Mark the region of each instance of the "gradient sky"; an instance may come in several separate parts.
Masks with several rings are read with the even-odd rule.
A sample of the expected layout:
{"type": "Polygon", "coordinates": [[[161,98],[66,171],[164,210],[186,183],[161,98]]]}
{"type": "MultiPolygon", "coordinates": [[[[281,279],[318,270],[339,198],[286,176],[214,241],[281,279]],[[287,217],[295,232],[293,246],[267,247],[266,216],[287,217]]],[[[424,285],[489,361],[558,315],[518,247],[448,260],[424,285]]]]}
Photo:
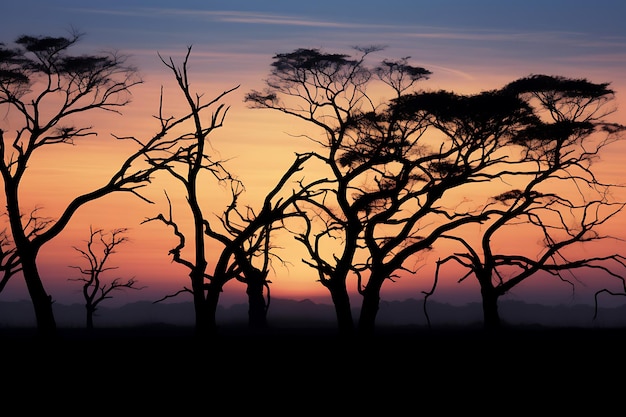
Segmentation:
{"type": "MultiPolygon", "coordinates": [[[[247,109],[242,100],[245,93],[262,87],[274,54],[301,48],[319,48],[325,51],[350,53],[351,46],[386,45],[379,59],[409,57],[409,62],[434,72],[422,87],[472,93],[499,87],[518,78],[538,73],[588,79],[594,82],[610,82],[616,93],[618,110],[611,118],[622,124],[626,121],[626,3],[620,0],[575,1],[400,1],[241,1],[111,1],[107,2],[24,0],[3,4],[0,42],[10,43],[21,34],[63,36],[73,27],[86,34],[76,50],[88,53],[113,49],[129,55],[143,76],[144,84],[135,89],[133,101],[120,116],[94,115],[90,121],[99,133],[98,139],[70,148],[53,149],[33,161],[22,193],[52,217],[74,196],[102,183],[114,168],[121,151],[109,134],[143,136],[157,130],[154,121],[161,84],[165,86],[166,104],[175,105],[176,100],[167,101],[167,92],[176,93],[169,70],[162,65],[158,55],[181,59],[189,45],[193,46],[190,63],[192,88],[211,97],[230,87],[241,86],[225,100],[232,107],[224,127],[211,141],[217,152],[232,160],[231,169],[245,182],[251,201],[277,180],[280,166],[290,164],[295,148],[290,134],[303,134],[285,118],[275,117],[264,111],[247,109]]],[[[118,292],[108,305],[142,299],[154,300],[188,285],[187,270],[171,263],[167,253],[173,242],[170,230],[159,224],[139,226],[142,220],[164,210],[162,189],[155,188],[151,195],[158,204],[150,206],[123,196],[111,196],[82,208],[64,233],[42,250],[40,262],[44,283],[54,299],[60,302],[82,302],[79,284],[66,281],[76,273],[67,266],[82,262],[72,247],[88,237],[89,225],[106,229],[129,227],[129,241],[110,261],[119,268],[108,276],[133,277],[148,288],[141,291],[118,292]]],[[[289,270],[279,269],[273,278],[272,295],[329,301],[327,291],[316,281],[314,272],[301,266],[297,256],[289,270]]],[[[507,297],[538,302],[571,302],[573,296],[565,286],[532,283],[514,292],[507,297]]],[[[383,286],[383,296],[390,299],[419,298],[431,285],[432,275],[426,267],[420,279],[410,278],[383,286]]],[[[450,277],[437,300],[459,302],[479,299],[477,289],[469,283],[458,284],[450,277]]],[[[620,182],[626,149],[623,145],[613,148],[598,170],[620,182]]],[[[0,300],[27,298],[22,281],[16,278],[0,296],[0,300]]],[[[236,283],[227,285],[223,303],[243,299],[244,287],[236,283]]],[[[573,301],[591,302],[584,290],[573,301]]],[[[6,119],[0,121],[3,128],[12,128],[6,119]]],[[[626,225],[620,218],[618,230],[626,225]]]]}

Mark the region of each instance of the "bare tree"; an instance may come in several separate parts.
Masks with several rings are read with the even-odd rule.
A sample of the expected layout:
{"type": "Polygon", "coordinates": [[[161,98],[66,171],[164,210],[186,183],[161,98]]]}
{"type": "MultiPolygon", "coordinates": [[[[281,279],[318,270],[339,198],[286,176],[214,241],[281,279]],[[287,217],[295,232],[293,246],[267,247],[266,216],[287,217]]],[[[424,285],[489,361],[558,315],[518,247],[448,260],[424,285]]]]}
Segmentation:
{"type": "MultiPolygon", "coordinates": [[[[180,241],[179,245],[172,249],[173,260],[189,269],[191,288],[184,290],[192,293],[195,313],[195,328],[198,336],[204,336],[214,332],[215,322],[213,309],[217,306],[223,283],[209,279],[207,272],[208,265],[204,230],[206,217],[199,201],[200,174],[208,171],[219,183],[235,180],[219,160],[214,160],[206,151],[208,135],[222,127],[229,108],[219,102],[228,94],[238,88],[238,85],[221,93],[212,99],[202,103],[200,95],[194,95],[190,88],[187,70],[191,47],[189,47],[181,68],[177,66],[171,58],[167,60],[161,58],[162,62],[172,71],[189,109],[190,121],[193,127],[192,131],[167,140],[169,147],[163,155],[154,154],[150,160],[155,168],[160,167],[184,185],[187,204],[193,220],[193,243],[192,254],[189,260],[182,251],[186,244],[184,231],[180,230],[172,217],[171,203],[170,212],[167,218],[162,214],[144,221],[160,220],[173,228],[180,241]],[[205,126],[202,119],[205,110],[213,109],[213,105],[217,106],[210,118],[209,125],[205,126]]],[[[164,126],[172,119],[164,116],[162,107],[157,117],[164,126]]]]}
{"type": "Polygon", "coordinates": [[[119,114],[121,108],[130,102],[130,89],[142,82],[135,68],[126,64],[126,57],[116,53],[97,55],[72,55],[67,52],[82,38],[80,34],[72,33],[70,37],[44,37],[22,36],[15,41],[16,48],[0,46],[0,104],[12,118],[13,122],[22,126],[12,135],[0,128],[0,172],[4,186],[11,239],[21,266],[21,270],[34,307],[38,332],[44,336],[56,335],[56,324],[52,307],[52,298],[45,289],[37,264],[37,258],[40,248],[63,231],[76,211],[86,204],[114,192],[126,192],[149,202],[138,190],[150,182],[152,172],[159,168],[151,165],[136,166],[143,163],[147,153],[162,145],[159,140],[177,123],[164,124],[155,136],[146,140],[140,140],[133,137],[116,137],[120,140],[132,140],[138,148],[122,162],[119,169],[101,186],[72,199],[56,220],[50,220],[29,233],[29,223],[37,218],[23,219],[24,208],[20,200],[22,179],[33,161],[32,157],[52,146],[72,144],[76,141],[97,134],[91,126],[74,126],[75,120],[88,120],[87,115],[98,109],[119,114]]]}
{"type": "Polygon", "coordinates": [[[11,240],[9,231],[5,228],[5,229],[0,230],[0,272],[2,275],[0,281],[0,292],[1,294],[9,281],[13,276],[21,271],[21,266],[17,255],[15,246],[11,240]]]}
{"type": "Polygon", "coordinates": [[[200,103],[200,96],[193,97],[189,84],[187,70],[191,48],[189,48],[181,67],[176,66],[172,59],[163,62],[173,73],[193,115],[194,127],[193,131],[172,139],[170,143],[178,143],[177,150],[161,159],[155,155],[151,157],[153,162],[183,184],[188,207],[192,213],[193,223],[191,258],[183,252],[187,249],[186,233],[173,218],[173,207],[166,192],[169,208],[167,216],[162,213],[143,222],[159,221],[172,228],[178,240],[177,245],[169,251],[175,261],[190,270],[191,286],[164,298],[174,297],[185,291],[193,295],[196,317],[196,334],[201,337],[213,335],[217,331],[216,312],[220,295],[225,284],[234,278],[246,284],[249,301],[249,324],[253,328],[265,327],[267,309],[269,305],[269,282],[267,278],[270,268],[271,259],[281,259],[272,251],[271,234],[285,227],[283,223],[287,218],[299,216],[296,212],[289,210],[294,200],[310,194],[311,185],[300,184],[297,191],[284,192],[286,185],[312,155],[297,155],[292,165],[266,197],[258,213],[251,207],[239,207],[239,198],[245,189],[242,183],[229,172],[221,161],[214,161],[207,152],[206,143],[208,135],[222,126],[229,107],[217,103],[226,95],[238,87],[226,91],[206,103],[200,103]],[[218,183],[229,185],[231,194],[231,202],[216,222],[211,222],[198,201],[207,191],[202,191],[199,175],[205,171],[210,172],[218,183]],[[213,253],[216,260],[213,266],[209,268],[208,239],[222,246],[213,253]],[[218,105],[211,117],[209,126],[203,125],[201,113],[214,104],[218,105]],[[264,289],[268,291],[266,301],[264,289]]]}
{"type": "Polygon", "coordinates": [[[258,211],[248,205],[242,209],[238,205],[239,197],[243,189],[233,188],[232,201],[221,217],[221,225],[223,232],[218,231],[206,221],[206,234],[223,245],[211,279],[221,278],[225,282],[233,277],[246,284],[249,306],[249,327],[255,329],[264,329],[267,325],[267,313],[270,303],[270,289],[268,275],[272,266],[272,260],[276,260],[285,266],[286,262],[279,256],[273,243],[273,238],[279,231],[290,230],[287,223],[294,218],[302,220],[302,213],[292,209],[296,202],[314,199],[320,192],[316,188],[326,182],[326,179],[316,179],[307,183],[293,177],[303,170],[305,163],[316,156],[309,153],[297,155],[291,165],[280,178],[277,183],[265,197],[262,206],[258,211]],[[264,289],[267,289],[267,298],[264,297],[264,289]]]}
{"type": "Polygon", "coordinates": [[[112,254],[116,253],[116,247],[128,241],[126,228],[114,229],[107,234],[101,229],[94,229],[90,226],[90,235],[85,248],[74,247],[86,262],[88,267],[80,266],[69,266],[79,271],[82,276],[77,278],[71,278],[67,280],[82,282],[82,293],[85,300],[86,316],[86,327],[91,330],[94,326],[93,318],[99,304],[106,299],[114,298],[111,293],[115,291],[128,289],[139,290],[146,287],[136,287],[137,281],[133,278],[124,281],[120,278],[115,278],[107,283],[103,283],[101,275],[106,272],[118,268],[116,267],[106,266],[112,254]]]}
{"type": "Polygon", "coordinates": [[[481,233],[478,241],[455,235],[445,236],[460,243],[466,251],[453,254],[439,261],[437,271],[447,262],[457,262],[469,271],[461,280],[473,275],[480,285],[485,328],[498,329],[501,325],[498,309],[498,299],[520,283],[542,271],[567,282],[575,289],[575,282],[562,274],[579,269],[597,270],[621,279],[614,267],[624,268],[624,257],[618,253],[596,256],[577,256],[571,251],[595,241],[611,239],[599,230],[623,210],[625,203],[615,200],[611,191],[617,185],[602,183],[597,177],[592,165],[608,145],[620,139],[625,126],[605,122],[604,117],[613,111],[605,107],[613,98],[613,91],[608,88],[608,84],[597,84],[581,79],[536,75],[516,80],[503,89],[521,97],[534,107],[538,120],[521,130],[512,138],[511,155],[519,155],[516,164],[519,168],[506,171],[507,183],[523,183],[523,187],[508,190],[494,197],[486,207],[490,210],[490,221],[481,233]],[[508,241],[522,228],[527,232],[534,230],[537,237],[543,241],[543,247],[533,248],[515,245],[515,252],[503,253],[496,250],[500,242],[508,241]]]}

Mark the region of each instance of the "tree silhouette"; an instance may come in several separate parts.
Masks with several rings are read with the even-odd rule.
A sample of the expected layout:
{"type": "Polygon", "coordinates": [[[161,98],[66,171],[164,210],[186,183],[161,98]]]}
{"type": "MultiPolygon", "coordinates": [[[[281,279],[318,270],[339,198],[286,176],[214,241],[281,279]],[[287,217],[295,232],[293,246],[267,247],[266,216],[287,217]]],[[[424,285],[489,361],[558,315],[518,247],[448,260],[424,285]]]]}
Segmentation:
{"type": "MultiPolygon", "coordinates": [[[[255,108],[272,109],[314,124],[326,134],[326,141],[308,137],[327,153],[318,156],[330,169],[335,186],[325,190],[324,199],[296,203],[307,222],[307,228],[296,237],[307,249],[311,260],[303,261],[317,270],[320,281],[330,291],[337,315],[340,332],[351,333],[353,325],[346,283],[348,276],[356,276],[358,292],[363,296],[358,330],[363,333],[373,332],[383,283],[417,271],[408,264],[419,262],[418,253],[431,249],[436,240],[454,238],[471,223],[480,224],[503,216],[501,207],[457,200],[459,191],[469,195],[477,184],[489,185],[510,179],[531,178],[542,186],[564,174],[573,181],[580,181],[569,169],[589,162],[597,152],[582,153],[580,159],[569,165],[563,165],[570,149],[565,147],[575,138],[582,138],[589,129],[601,129],[613,137],[622,127],[602,122],[595,124],[598,113],[591,110],[607,101],[606,85],[591,86],[583,81],[552,77],[530,77],[510,84],[502,89],[465,96],[443,91],[410,92],[414,83],[428,77],[429,71],[408,65],[406,58],[396,61],[384,61],[373,69],[366,64],[366,57],[381,48],[356,48],[362,54],[355,59],[343,54],[327,54],[315,49],[300,49],[275,56],[266,90],[250,92],[245,99],[255,108]],[[368,90],[375,80],[393,89],[395,97],[377,106],[368,90]],[[552,170],[544,182],[541,176],[547,170],[552,170]]],[[[565,219],[551,198],[544,199],[543,209],[562,221],[558,226],[539,223],[547,239],[551,226],[569,232],[570,238],[578,242],[588,238],[588,233],[621,210],[621,205],[612,205],[606,198],[608,192],[592,176],[585,183],[604,196],[577,206],[566,204],[567,195],[559,203],[564,208],[583,211],[582,235],[565,228],[565,219]],[[592,218],[595,209],[609,210],[592,218]]],[[[506,202],[505,193],[495,200],[506,202]]]]}
{"type": "MultiPolygon", "coordinates": [[[[219,182],[226,182],[234,179],[220,160],[214,160],[206,151],[208,136],[221,127],[230,108],[219,102],[227,95],[238,88],[238,85],[203,103],[201,95],[194,95],[191,89],[187,70],[191,47],[188,47],[182,66],[178,67],[171,57],[167,60],[161,57],[161,61],[173,74],[189,110],[189,117],[182,120],[180,128],[184,129],[182,122],[188,121],[193,126],[191,130],[163,140],[167,147],[162,154],[154,153],[150,158],[150,163],[156,168],[164,170],[184,186],[186,201],[192,217],[192,235],[193,243],[191,258],[187,258],[183,251],[186,245],[185,234],[173,219],[171,203],[168,196],[170,210],[167,219],[162,213],[155,217],[146,219],[143,223],[158,220],[174,228],[174,232],[180,240],[179,244],[170,251],[174,261],[188,269],[191,287],[183,290],[192,293],[195,315],[195,330],[197,335],[203,337],[214,332],[215,326],[215,310],[222,290],[223,283],[211,280],[207,272],[208,265],[206,243],[204,231],[206,222],[199,196],[200,178],[202,173],[209,173],[219,182]],[[203,125],[203,116],[205,111],[212,109],[217,106],[211,115],[208,126],[203,125]]],[[[162,103],[157,118],[162,125],[167,125],[174,117],[164,117],[162,103]]]]}
{"type": "MultiPolygon", "coordinates": [[[[393,153],[411,146],[405,142],[407,136],[414,135],[419,136],[424,127],[421,121],[410,120],[402,126],[404,137],[382,134],[374,138],[375,131],[364,134],[359,128],[369,123],[371,128],[378,108],[367,89],[377,82],[391,88],[396,96],[412,88],[415,83],[429,76],[429,71],[408,64],[408,57],[395,61],[386,60],[371,69],[366,61],[369,55],[382,49],[378,47],[355,48],[359,56],[354,58],[344,54],[329,54],[316,49],[298,49],[292,52],[274,56],[273,68],[264,91],[252,91],[246,95],[246,100],[252,107],[276,110],[318,126],[326,136],[325,140],[307,137],[321,150],[314,155],[329,168],[329,179],[321,183],[314,198],[294,202],[306,223],[305,230],[295,236],[307,248],[309,259],[302,260],[317,271],[319,281],[329,290],[336,312],[339,330],[343,334],[353,334],[354,326],[346,280],[353,275],[357,275],[360,288],[362,271],[358,263],[363,247],[363,236],[370,214],[376,211],[377,205],[387,198],[393,199],[402,186],[394,188],[392,184],[397,178],[385,171],[394,161],[401,159],[393,153]],[[366,190],[368,178],[376,182],[376,190],[366,190]]],[[[409,170],[399,174],[406,185],[414,180],[409,170]]]]}
{"type": "Polygon", "coordinates": [[[521,100],[509,94],[486,93],[467,98],[446,92],[412,92],[415,83],[428,77],[429,71],[408,64],[408,56],[396,61],[386,60],[371,69],[364,60],[380,48],[356,48],[362,54],[356,59],[338,54],[325,54],[317,50],[300,49],[288,54],[276,55],[266,92],[251,92],[246,98],[254,107],[274,109],[318,125],[326,135],[326,141],[311,139],[327,152],[319,157],[330,169],[335,187],[326,189],[322,199],[306,202],[316,210],[296,202],[307,222],[307,229],[296,237],[308,250],[311,259],[303,261],[317,270],[320,282],[330,290],[341,333],[350,334],[354,327],[346,284],[348,276],[356,276],[358,292],[363,296],[359,321],[359,333],[373,333],[383,283],[398,277],[400,271],[415,273],[406,264],[420,251],[429,250],[436,239],[446,232],[471,222],[481,222],[487,219],[486,212],[462,210],[456,201],[447,210],[441,200],[448,191],[466,184],[490,181],[496,174],[487,173],[502,159],[497,154],[505,144],[511,131],[531,116],[521,100]],[[376,105],[367,88],[376,83],[392,88],[394,95],[392,100],[376,105]],[[336,251],[329,251],[333,241],[341,241],[336,251]],[[445,135],[425,135],[434,128],[445,135]]]}
{"type": "Polygon", "coordinates": [[[502,176],[503,152],[515,131],[533,120],[532,113],[523,101],[512,95],[495,91],[466,96],[443,91],[402,94],[380,116],[367,118],[368,122],[360,127],[355,137],[367,139],[367,144],[377,144],[378,148],[364,147],[359,142],[347,153],[349,161],[376,161],[374,166],[379,174],[373,186],[365,187],[359,199],[366,202],[367,210],[361,221],[364,225],[363,241],[369,257],[356,267],[364,278],[359,280],[359,289],[364,298],[359,321],[359,331],[364,334],[373,333],[379,305],[381,288],[386,281],[401,277],[400,272],[416,274],[416,269],[410,269],[406,264],[419,262],[418,254],[430,250],[435,242],[445,234],[470,223],[482,223],[489,218],[489,211],[470,207],[455,196],[447,197],[452,190],[460,192],[471,186],[490,183],[502,176]],[[417,135],[407,133],[418,120],[422,127],[417,135]]]}
{"type": "Polygon", "coordinates": [[[55,336],[56,324],[52,307],[53,300],[45,289],[37,264],[37,258],[40,248],[62,232],[78,209],[88,203],[115,192],[127,192],[149,203],[138,191],[150,182],[152,172],[159,168],[151,165],[140,166],[147,153],[162,145],[159,141],[175,123],[163,125],[155,136],[144,141],[131,137],[115,137],[120,140],[132,140],[137,147],[103,185],[71,200],[56,220],[49,219],[32,227],[39,217],[22,218],[24,209],[20,200],[22,179],[33,161],[33,156],[54,145],[69,144],[96,134],[91,126],[75,126],[74,121],[85,120],[93,111],[102,110],[120,114],[120,108],[130,103],[130,89],[142,82],[134,68],[126,64],[126,57],[114,53],[99,55],[71,55],[67,52],[80,40],[81,34],[72,33],[70,37],[44,37],[22,36],[15,41],[16,47],[12,48],[0,44],[0,104],[14,123],[20,123],[20,127],[13,135],[0,128],[0,172],[3,180],[11,239],[21,266],[21,271],[34,307],[38,332],[43,336],[55,336]]]}
{"type": "Polygon", "coordinates": [[[78,270],[82,276],[78,278],[71,278],[67,280],[82,282],[82,293],[85,300],[86,314],[86,329],[94,329],[93,317],[99,304],[106,299],[114,298],[111,294],[114,291],[128,289],[139,290],[145,287],[136,287],[137,281],[133,278],[123,281],[119,278],[115,278],[107,284],[102,282],[101,275],[110,270],[117,269],[117,267],[105,266],[113,253],[117,252],[115,248],[129,240],[124,236],[128,229],[124,228],[111,230],[108,235],[101,229],[94,229],[90,226],[90,235],[85,248],[74,247],[87,262],[87,267],[79,266],[69,266],[78,270]],[[98,249],[102,252],[100,256],[98,249]]]}
{"type": "Polygon", "coordinates": [[[506,171],[506,183],[517,183],[522,187],[507,190],[495,196],[487,206],[490,212],[490,220],[476,241],[465,237],[449,235],[445,237],[458,242],[466,249],[438,261],[438,268],[448,262],[457,262],[469,271],[461,280],[473,275],[480,284],[485,328],[492,330],[502,327],[498,311],[498,299],[517,285],[539,272],[543,272],[569,282],[574,290],[574,282],[563,276],[564,271],[572,272],[577,269],[595,269],[619,278],[614,266],[624,267],[624,257],[618,253],[604,256],[582,256],[574,254],[573,249],[594,241],[610,239],[599,230],[623,210],[625,203],[615,200],[611,191],[616,185],[602,183],[594,171],[592,164],[609,144],[621,139],[624,126],[606,122],[603,118],[613,111],[605,109],[615,93],[605,84],[597,84],[581,79],[535,75],[512,82],[502,90],[525,99],[537,114],[537,121],[517,132],[511,143],[511,165],[519,168],[506,171]],[[513,253],[502,253],[495,250],[523,227],[526,232],[534,230],[535,236],[544,242],[536,253],[533,248],[516,245],[513,253]]]}
{"type": "Polygon", "coordinates": [[[220,233],[207,222],[206,227],[206,234],[223,245],[214,270],[213,278],[223,277],[224,282],[233,278],[245,283],[249,304],[249,327],[255,329],[264,329],[267,325],[267,313],[270,303],[270,290],[268,277],[273,259],[285,266],[286,262],[274,251],[273,236],[281,230],[290,230],[287,223],[294,218],[302,220],[302,213],[292,208],[297,202],[311,199],[324,192],[316,189],[327,179],[316,179],[307,183],[293,177],[303,170],[305,163],[316,156],[310,153],[297,155],[291,165],[279,179],[276,184],[265,197],[259,212],[249,205],[242,209],[238,205],[238,199],[243,189],[232,188],[232,201],[221,217],[221,225],[224,231],[220,233]],[[263,289],[267,289],[267,302],[264,296],[263,289]],[[287,186],[291,181],[292,187],[287,186]]]}
{"type": "Polygon", "coordinates": [[[190,270],[191,287],[165,297],[170,298],[187,291],[193,295],[196,314],[196,335],[203,337],[212,335],[217,331],[216,313],[220,295],[224,285],[234,278],[246,284],[249,303],[249,322],[251,327],[258,328],[265,327],[267,309],[269,305],[269,282],[267,278],[271,258],[281,260],[272,250],[271,234],[284,227],[283,222],[290,217],[296,217],[300,214],[288,210],[296,199],[309,195],[310,186],[300,185],[298,191],[281,194],[286,184],[300,169],[312,155],[297,155],[292,165],[265,198],[262,208],[257,214],[252,207],[239,208],[239,198],[245,189],[241,181],[232,176],[221,161],[213,161],[207,153],[205,145],[208,135],[216,129],[222,127],[228,108],[221,103],[214,112],[209,127],[202,125],[201,113],[238,87],[228,90],[205,104],[193,99],[188,80],[187,69],[191,48],[188,48],[186,57],[179,69],[171,59],[163,62],[173,73],[194,117],[194,131],[172,139],[170,143],[188,144],[179,146],[176,152],[166,156],[168,164],[153,154],[152,161],[184,185],[186,193],[186,200],[193,217],[193,259],[188,258],[184,252],[187,245],[186,233],[174,219],[171,201],[167,195],[169,210],[167,216],[162,213],[143,222],[159,221],[172,228],[178,240],[177,244],[170,252],[174,261],[190,270]],[[230,187],[231,201],[215,225],[211,222],[199,203],[202,194],[199,174],[204,171],[209,171],[217,181],[230,187]],[[216,260],[213,267],[209,267],[208,239],[219,245],[213,251],[216,260]],[[264,295],[264,289],[268,290],[267,302],[264,295]]]}
{"type": "Polygon", "coordinates": [[[20,265],[15,246],[10,238],[10,233],[6,228],[1,230],[0,231],[0,272],[3,276],[0,280],[0,294],[2,292],[11,278],[13,276],[21,271],[21,265],[20,265]]]}

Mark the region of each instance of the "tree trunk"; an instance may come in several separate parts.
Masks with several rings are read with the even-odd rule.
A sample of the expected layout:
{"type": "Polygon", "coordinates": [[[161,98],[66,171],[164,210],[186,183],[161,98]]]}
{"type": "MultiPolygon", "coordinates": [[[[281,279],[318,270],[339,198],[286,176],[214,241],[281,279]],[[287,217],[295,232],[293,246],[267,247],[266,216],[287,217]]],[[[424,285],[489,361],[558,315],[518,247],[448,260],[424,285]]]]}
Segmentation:
{"type": "Polygon", "coordinates": [[[190,279],[192,284],[193,294],[193,300],[195,317],[194,330],[195,336],[201,339],[210,336],[212,332],[212,325],[210,317],[207,311],[209,308],[209,302],[205,297],[205,292],[210,293],[209,289],[205,288],[204,281],[203,270],[196,266],[190,273],[190,279]]]}
{"type": "Polygon", "coordinates": [[[483,325],[485,330],[492,331],[498,331],[501,327],[501,322],[498,309],[498,295],[494,288],[490,285],[481,285],[482,304],[483,314],[483,325]]]}
{"type": "Polygon", "coordinates": [[[267,327],[267,306],[263,292],[265,285],[265,275],[257,269],[253,269],[246,277],[248,301],[249,305],[248,314],[248,324],[250,329],[263,329],[267,327]]]}
{"type": "Polygon", "coordinates": [[[372,281],[372,276],[363,293],[363,296],[358,327],[359,335],[363,335],[368,336],[374,334],[377,314],[379,309],[380,301],[380,285],[372,281]]]}
{"type": "Polygon", "coordinates": [[[328,288],[330,292],[332,301],[336,312],[338,329],[341,336],[352,336],[354,333],[354,325],[348,292],[345,285],[329,285],[328,288]]]}
{"type": "Polygon", "coordinates": [[[222,290],[222,287],[212,283],[207,286],[206,293],[206,297],[202,311],[203,313],[202,317],[196,317],[197,321],[197,334],[203,338],[211,338],[216,336],[218,328],[217,325],[216,316],[217,308],[222,290]]]}
{"type": "Polygon", "coordinates": [[[90,304],[86,304],[86,327],[88,330],[92,330],[94,326],[93,321],[94,309],[90,304]]]}
{"type": "Polygon", "coordinates": [[[23,274],[35,313],[38,335],[44,337],[54,337],[57,333],[57,328],[52,306],[52,297],[46,292],[40,277],[36,264],[36,256],[29,251],[21,250],[20,255],[23,270],[23,274]]]}
{"type": "MultiPolygon", "coordinates": [[[[18,182],[3,175],[5,184],[6,205],[11,231],[17,254],[20,260],[23,275],[35,313],[37,330],[38,336],[46,338],[55,337],[57,333],[57,328],[52,307],[52,298],[47,293],[43,285],[36,263],[37,259],[38,247],[33,246],[24,233],[22,222],[22,216],[18,199],[18,182]]],[[[31,220],[34,218],[31,213],[31,220]]]]}

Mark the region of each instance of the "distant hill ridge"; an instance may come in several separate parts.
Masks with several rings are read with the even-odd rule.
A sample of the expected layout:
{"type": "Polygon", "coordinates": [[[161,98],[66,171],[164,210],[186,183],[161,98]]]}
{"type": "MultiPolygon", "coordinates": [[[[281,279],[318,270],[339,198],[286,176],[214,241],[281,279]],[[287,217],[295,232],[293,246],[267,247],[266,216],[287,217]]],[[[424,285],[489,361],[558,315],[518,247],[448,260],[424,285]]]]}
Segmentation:
{"type": "MultiPolygon", "coordinates": [[[[598,308],[598,317],[594,320],[594,307],[587,305],[560,305],[552,306],[507,300],[500,303],[499,308],[502,320],[507,323],[518,325],[534,325],[564,327],[626,327],[626,304],[618,307],[598,308]]],[[[154,303],[150,301],[138,301],[118,307],[99,307],[93,323],[97,327],[113,327],[158,324],[187,326],[193,325],[194,312],[192,302],[170,303],[154,303]]],[[[310,300],[272,299],[268,315],[268,323],[275,325],[294,325],[301,324],[325,326],[334,326],[336,322],[334,308],[331,304],[316,303],[310,300]]],[[[402,301],[382,301],[377,318],[377,324],[387,326],[427,325],[427,318],[424,312],[423,300],[407,299],[402,301]]],[[[482,324],[482,312],[480,303],[471,303],[461,306],[429,301],[426,306],[431,326],[462,325],[482,324]]],[[[0,327],[35,327],[35,319],[31,301],[0,302],[0,327]]],[[[85,327],[85,307],[81,304],[66,305],[55,303],[53,307],[58,325],[64,327],[85,327]]],[[[217,316],[218,324],[231,324],[246,323],[248,304],[235,304],[227,307],[218,306],[217,316]]],[[[358,321],[358,309],[354,309],[354,319],[358,321]]]]}

